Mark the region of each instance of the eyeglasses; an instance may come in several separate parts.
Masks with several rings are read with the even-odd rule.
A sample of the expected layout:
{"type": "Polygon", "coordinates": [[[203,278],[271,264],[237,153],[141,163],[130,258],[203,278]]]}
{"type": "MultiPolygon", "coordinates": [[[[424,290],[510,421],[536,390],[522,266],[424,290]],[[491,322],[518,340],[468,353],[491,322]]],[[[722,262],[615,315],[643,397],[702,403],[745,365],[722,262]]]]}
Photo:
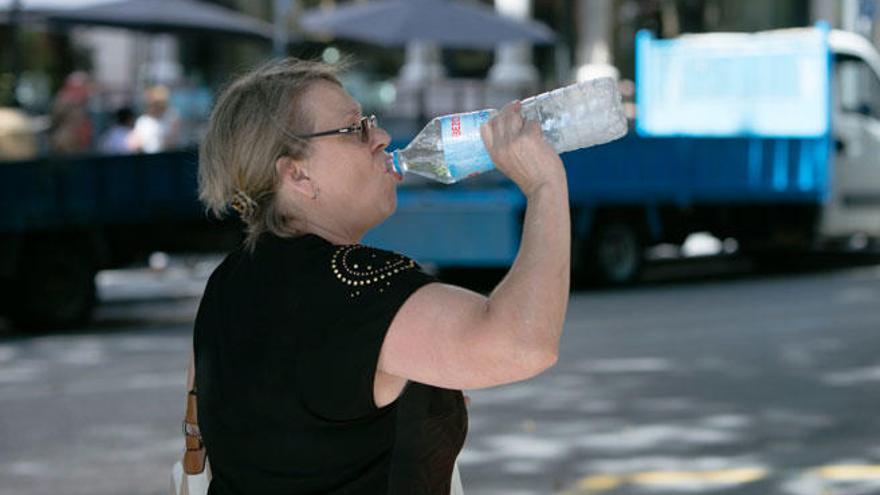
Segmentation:
{"type": "Polygon", "coordinates": [[[306,139],[317,137],[341,134],[353,134],[360,133],[360,138],[361,142],[366,143],[370,141],[370,130],[378,126],[378,118],[374,115],[370,115],[361,118],[358,123],[350,126],[331,130],[314,133],[310,134],[296,135],[296,137],[306,139]]]}

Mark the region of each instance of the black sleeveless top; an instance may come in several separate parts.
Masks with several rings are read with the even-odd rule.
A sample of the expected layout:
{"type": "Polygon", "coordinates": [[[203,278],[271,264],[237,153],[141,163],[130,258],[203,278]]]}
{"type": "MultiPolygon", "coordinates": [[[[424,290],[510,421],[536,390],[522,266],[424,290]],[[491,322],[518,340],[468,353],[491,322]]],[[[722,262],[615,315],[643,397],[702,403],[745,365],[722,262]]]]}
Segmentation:
{"type": "Polygon", "coordinates": [[[435,280],[411,260],[398,254],[359,245],[336,246],[313,234],[291,239],[266,234],[259,239],[254,254],[240,249],[230,253],[209,279],[195,322],[194,341],[199,422],[213,473],[209,494],[338,494],[449,495],[453,462],[461,449],[468,428],[462,393],[410,381],[396,402],[378,409],[373,401],[373,383],[380,349],[392,318],[412,292],[435,280]]]}

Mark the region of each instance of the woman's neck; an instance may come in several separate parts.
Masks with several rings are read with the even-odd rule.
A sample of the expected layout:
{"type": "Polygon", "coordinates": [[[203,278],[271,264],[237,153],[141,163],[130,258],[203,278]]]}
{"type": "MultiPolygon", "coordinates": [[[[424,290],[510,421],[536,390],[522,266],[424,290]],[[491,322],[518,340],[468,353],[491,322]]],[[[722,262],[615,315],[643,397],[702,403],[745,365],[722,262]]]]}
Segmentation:
{"type": "Polygon", "coordinates": [[[289,230],[296,235],[314,234],[320,237],[335,245],[347,245],[358,244],[363,236],[362,232],[361,234],[341,228],[336,228],[322,224],[301,219],[293,219],[289,224],[289,230]]]}

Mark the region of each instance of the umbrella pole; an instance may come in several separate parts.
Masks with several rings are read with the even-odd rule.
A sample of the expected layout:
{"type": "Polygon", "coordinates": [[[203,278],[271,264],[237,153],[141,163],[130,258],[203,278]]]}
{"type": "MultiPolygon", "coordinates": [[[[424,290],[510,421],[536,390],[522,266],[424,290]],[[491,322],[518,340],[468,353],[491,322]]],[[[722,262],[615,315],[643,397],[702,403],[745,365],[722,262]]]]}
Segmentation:
{"type": "Polygon", "coordinates": [[[13,0],[9,16],[10,27],[9,31],[11,51],[12,78],[11,85],[10,106],[19,108],[20,104],[18,100],[18,87],[21,75],[21,69],[20,42],[19,37],[21,13],[22,9],[21,0],[13,0]]]}
{"type": "Polygon", "coordinates": [[[418,88],[417,99],[418,109],[417,116],[419,127],[423,127],[427,125],[428,119],[426,106],[427,93],[425,88],[424,83],[420,83],[418,88]]]}
{"type": "Polygon", "coordinates": [[[293,5],[293,0],[274,0],[273,5],[273,55],[278,58],[284,57],[287,53],[288,36],[287,33],[287,22],[293,5]]]}

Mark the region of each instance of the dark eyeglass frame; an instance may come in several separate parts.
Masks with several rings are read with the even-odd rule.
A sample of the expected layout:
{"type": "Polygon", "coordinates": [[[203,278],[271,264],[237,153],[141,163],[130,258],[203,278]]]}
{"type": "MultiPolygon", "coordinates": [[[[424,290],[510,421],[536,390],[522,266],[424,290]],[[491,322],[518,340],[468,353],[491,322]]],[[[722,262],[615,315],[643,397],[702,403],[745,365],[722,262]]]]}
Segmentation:
{"type": "Polygon", "coordinates": [[[308,134],[299,134],[294,136],[304,139],[341,134],[347,134],[360,133],[360,140],[365,143],[369,142],[370,136],[370,130],[378,126],[378,118],[374,115],[369,115],[361,118],[357,124],[341,128],[308,134]]]}

